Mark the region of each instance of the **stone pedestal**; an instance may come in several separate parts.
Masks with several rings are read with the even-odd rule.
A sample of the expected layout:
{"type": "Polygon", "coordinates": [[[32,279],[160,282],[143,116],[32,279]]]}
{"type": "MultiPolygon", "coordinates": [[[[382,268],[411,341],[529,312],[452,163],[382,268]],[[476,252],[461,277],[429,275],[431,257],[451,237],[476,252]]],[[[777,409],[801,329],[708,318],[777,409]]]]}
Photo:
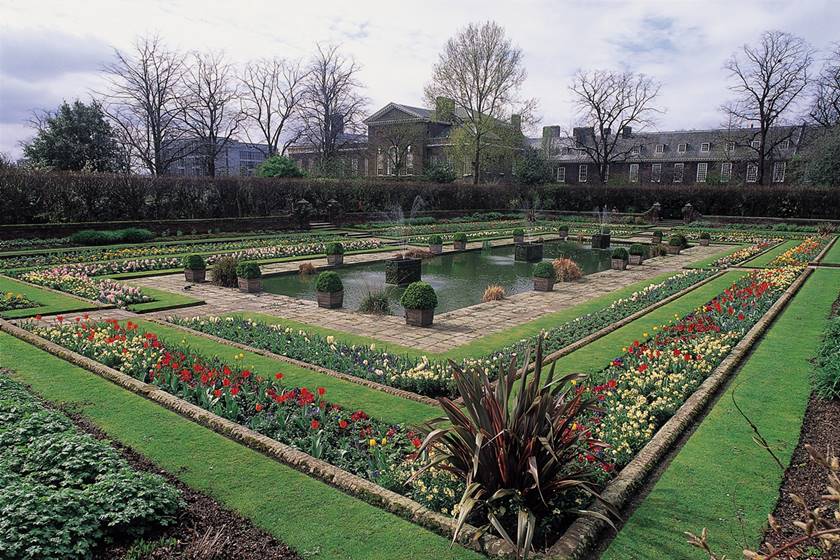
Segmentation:
{"type": "Polygon", "coordinates": [[[515,261],[532,262],[537,262],[543,260],[543,244],[535,242],[523,242],[521,243],[517,243],[515,247],[515,261]]]}
{"type": "Polygon", "coordinates": [[[404,258],[402,259],[393,259],[386,261],[385,272],[385,280],[387,284],[400,285],[406,285],[421,280],[421,260],[416,258],[404,258]]]}
{"type": "Polygon", "coordinates": [[[611,234],[594,234],[591,239],[591,244],[593,249],[607,249],[610,247],[611,239],[611,234]]]}

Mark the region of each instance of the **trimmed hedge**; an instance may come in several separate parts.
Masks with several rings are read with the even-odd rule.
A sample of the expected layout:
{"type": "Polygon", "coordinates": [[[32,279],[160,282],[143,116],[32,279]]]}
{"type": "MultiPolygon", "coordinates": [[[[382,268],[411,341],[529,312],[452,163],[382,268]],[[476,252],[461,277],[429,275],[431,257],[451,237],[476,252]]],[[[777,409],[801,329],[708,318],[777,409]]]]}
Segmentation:
{"type": "Polygon", "coordinates": [[[837,189],[804,185],[629,185],[621,186],[581,185],[499,185],[440,184],[418,181],[383,181],[371,179],[270,178],[248,177],[157,177],[78,173],[43,172],[12,169],[0,172],[0,213],[8,223],[25,223],[212,218],[277,215],[291,212],[295,201],[305,197],[312,204],[317,214],[327,215],[327,201],[336,198],[345,212],[390,210],[397,206],[410,210],[418,195],[430,210],[477,210],[520,209],[525,201],[539,199],[541,209],[589,212],[598,207],[643,211],[659,201],[665,218],[678,218],[687,201],[705,215],[799,217],[840,219],[840,205],[836,205],[837,189]]]}
{"type": "Polygon", "coordinates": [[[338,274],[333,271],[326,271],[319,274],[317,278],[315,287],[316,291],[324,293],[335,293],[343,291],[343,284],[338,274]]]}
{"type": "Polygon", "coordinates": [[[236,274],[237,278],[252,279],[261,278],[261,270],[258,264],[253,262],[242,262],[237,265],[236,270],[236,274]]]}
{"type": "Polygon", "coordinates": [[[400,302],[405,309],[420,310],[434,309],[438,305],[438,301],[436,293],[431,285],[426,282],[419,281],[411,283],[401,297],[400,302]]]}
{"type": "Polygon", "coordinates": [[[126,243],[140,243],[150,241],[155,237],[154,233],[147,229],[139,228],[127,228],[116,230],[85,230],[79,231],[70,236],[70,243],[77,245],[93,246],[126,243]]]}
{"type": "Polygon", "coordinates": [[[551,262],[545,261],[541,261],[534,266],[533,271],[533,276],[537,278],[545,278],[554,280],[557,276],[556,271],[554,267],[551,262]]]}

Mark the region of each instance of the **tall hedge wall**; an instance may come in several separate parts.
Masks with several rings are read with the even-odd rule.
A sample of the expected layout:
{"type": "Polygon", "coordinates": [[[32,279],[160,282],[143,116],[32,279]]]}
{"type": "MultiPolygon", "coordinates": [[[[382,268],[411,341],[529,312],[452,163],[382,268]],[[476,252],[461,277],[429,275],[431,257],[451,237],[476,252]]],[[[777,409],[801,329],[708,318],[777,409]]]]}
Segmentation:
{"type": "Polygon", "coordinates": [[[204,178],[158,177],[30,172],[14,170],[0,172],[0,214],[3,223],[39,223],[188,218],[197,219],[276,215],[290,212],[298,199],[305,198],[315,207],[316,213],[326,214],[327,201],[335,198],[346,212],[382,212],[384,216],[393,214],[398,207],[407,213],[414,206],[429,210],[513,210],[534,206],[546,210],[589,211],[605,205],[623,211],[644,211],[656,202],[661,203],[665,216],[678,217],[685,202],[691,202],[702,214],[815,218],[840,218],[840,193],[836,189],[798,186],[635,185],[631,186],[565,185],[526,186],[437,184],[427,182],[319,179],[291,179],[242,177],[204,178]]]}

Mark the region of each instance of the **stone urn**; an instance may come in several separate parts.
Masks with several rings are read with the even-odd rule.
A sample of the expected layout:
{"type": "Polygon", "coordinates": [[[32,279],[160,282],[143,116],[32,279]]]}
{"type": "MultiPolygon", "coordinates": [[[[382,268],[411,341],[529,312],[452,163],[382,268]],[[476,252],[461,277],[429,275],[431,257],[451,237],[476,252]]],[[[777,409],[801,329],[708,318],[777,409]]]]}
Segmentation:
{"type": "Polygon", "coordinates": [[[237,280],[240,292],[253,293],[261,292],[261,278],[245,278],[239,277],[237,280]]]}
{"type": "Polygon", "coordinates": [[[343,301],[344,291],[342,290],[337,292],[326,292],[316,291],[316,299],[319,307],[329,309],[335,309],[343,307],[343,301]]]}
{"type": "Polygon", "coordinates": [[[537,242],[520,242],[515,245],[514,257],[515,261],[528,262],[536,262],[543,259],[543,243],[537,242]]]}
{"type": "Polygon", "coordinates": [[[187,282],[196,283],[201,283],[205,282],[206,276],[206,269],[194,269],[184,268],[185,279],[187,282]]]}
{"type": "Polygon", "coordinates": [[[421,280],[421,259],[417,258],[394,258],[386,261],[385,270],[385,279],[387,284],[400,285],[406,285],[421,280]]]}
{"type": "Polygon", "coordinates": [[[434,309],[406,309],[405,314],[406,324],[419,327],[428,327],[433,324],[434,314],[434,309]]]}
{"type": "Polygon", "coordinates": [[[534,277],[533,280],[534,291],[543,292],[548,292],[552,291],[554,286],[555,280],[551,278],[534,277]]]}

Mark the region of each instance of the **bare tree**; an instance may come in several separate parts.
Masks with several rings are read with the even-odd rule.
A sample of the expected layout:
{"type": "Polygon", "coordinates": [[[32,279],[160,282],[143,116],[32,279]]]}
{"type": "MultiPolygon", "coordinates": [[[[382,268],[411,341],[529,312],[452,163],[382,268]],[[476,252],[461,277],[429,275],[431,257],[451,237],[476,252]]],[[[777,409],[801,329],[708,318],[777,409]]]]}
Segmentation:
{"type": "Polygon", "coordinates": [[[262,60],[248,64],[245,68],[241,79],[244,89],[242,100],[242,110],[249,124],[258,130],[260,136],[267,146],[266,156],[286,153],[287,148],[301,137],[303,131],[299,121],[299,112],[304,86],[303,81],[306,75],[299,62],[292,62],[277,58],[262,60]]]}
{"type": "Polygon", "coordinates": [[[833,49],[824,62],[820,72],[815,81],[812,104],[809,114],[812,121],[824,127],[830,127],[840,124],[840,42],[834,44],[833,49]]]}
{"type": "Polygon", "coordinates": [[[482,24],[470,24],[448,40],[434,67],[430,83],[425,88],[425,94],[430,104],[435,105],[440,97],[455,105],[447,117],[462,125],[462,129],[471,136],[473,183],[478,184],[481,178],[482,151],[486,144],[486,138],[510,113],[529,114],[535,106],[534,100],[523,100],[519,98],[519,92],[526,76],[521,49],[514,46],[506,36],[504,28],[494,22],[489,21],[482,24]]]}
{"type": "Polygon", "coordinates": [[[216,157],[225,151],[228,143],[235,133],[239,130],[244,118],[239,101],[240,92],[233,69],[225,60],[222,53],[193,53],[191,62],[185,74],[183,89],[179,102],[184,127],[190,131],[192,138],[190,144],[194,143],[194,152],[200,154],[204,161],[206,176],[216,176],[216,157]]]}
{"type": "Polygon", "coordinates": [[[789,140],[793,129],[787,134],[771,134],[771,129],[784,124],[785,118],[791,111],[794,102],[808,85],[809,69],[815,53],[806,41],[789,33],[778,31],[763,32],[758,46],[744,45],[740,54],[735,52],[725,65],[725,69],[729,71],[733,84],[730,88],[737,98],[723,107],[723,111],[743,128],[747,125],[755,129],[754,138],[759,183],[764,184],[767,159],[781,143],[789,140]]]}
{"type": "Polygon", "coordinates": [[[358,80],[359,65],[351,58],[342,55],[337,45],[322,46],[318,44],[316,53],[308,65],[303,83],[303,91],[300,103],[300,112],[303,128],[301,137],[317,150],[321,169],[326,169],[335,163],[340,151],[353,141],[351,133],[360,130],[362,116],[367,100],[360,92],[361,85],[358,80]]]}
{"type": "Polygon", "coordinates": [[[378,174],[381,167],[388,174],[397,176],[406,175],[413,166],[413,150],[417,147],[421,139],[421,130],[410,124],[398,124],[382,127],[376,127],[372,131],[371,145],[375,145],[382,152],[375,153],[378,174]]]}
{"type": "Polygon", "coordinates": [[[652,125],[655,115],[662,112],[655,104],[662,85],[652,77],[627,71],[596,70],[581,71],[576,74],[570,87],[581,126],[568,135],[573,146],[587,155],[596,165],[600,182],[607,183],[609,165],[614,162],[626,160],[638,145],[630,138],[624,138],[623,131],[652,125]]]}
{"type": "Polygon", "coordinates": [[[134,161],[153,175],[163,175],[172,163],[183,157],[176,146],[184,134],[177,100],[185,69],[183,56],[167,48],[156,35],[139,39],[131,52],[115,51],[115,61],[104,67],[108,88],[101,95],[104,99],[103,109],[114,125],[119,137],[134,161]]]}

